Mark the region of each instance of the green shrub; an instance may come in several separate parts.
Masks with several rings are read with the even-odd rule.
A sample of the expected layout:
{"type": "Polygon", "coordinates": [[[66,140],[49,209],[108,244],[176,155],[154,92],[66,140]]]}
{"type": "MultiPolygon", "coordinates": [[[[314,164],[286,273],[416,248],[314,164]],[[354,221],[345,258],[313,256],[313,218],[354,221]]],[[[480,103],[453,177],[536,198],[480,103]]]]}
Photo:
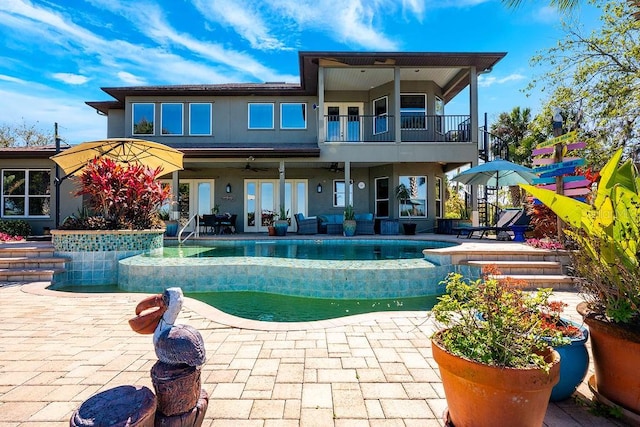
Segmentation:
{"type": "Polygon", "coordinates": [[[23,220],[0,220],[0,232],[13,236],[20,236],[25,237],[31,235],[31,226],[27,221],[23,220]]]}

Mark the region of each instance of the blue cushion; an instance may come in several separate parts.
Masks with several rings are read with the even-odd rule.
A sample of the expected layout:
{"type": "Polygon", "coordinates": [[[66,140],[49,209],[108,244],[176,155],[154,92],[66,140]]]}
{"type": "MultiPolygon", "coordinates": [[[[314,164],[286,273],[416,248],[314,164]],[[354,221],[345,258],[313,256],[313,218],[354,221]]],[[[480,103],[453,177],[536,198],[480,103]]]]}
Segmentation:
{"type": "Polygon", "coordinates": [[[355,214],[355,217],[356,221],[373,221],[374,217],[373,213],[363,213],[361,214],[355,214]]]}

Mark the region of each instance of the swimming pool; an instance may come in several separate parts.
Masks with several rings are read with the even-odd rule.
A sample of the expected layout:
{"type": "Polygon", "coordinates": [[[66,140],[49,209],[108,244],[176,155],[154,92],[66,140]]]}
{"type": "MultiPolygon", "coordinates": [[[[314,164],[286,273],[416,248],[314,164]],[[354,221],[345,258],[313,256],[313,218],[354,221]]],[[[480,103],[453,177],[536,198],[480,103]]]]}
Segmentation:
{"type": "MultiPolygon", "coordinates": [[[[195,253],[204,253],[211,250],[211,246],[182,246],[170,249],[162,256],[136,256],[119,261],[118,286],[124,290],[142,292],[160,292],[167,287],[180,286],[185,293],[247,291],[305,297],[339,299],[379,299],[436,295],[442,294],[444,290],[441,282],[452,269],[463,269],[468,267],[447,265],[441,266],[432,264],[423,258],[356,260],[335,260],[250,256],[198,257],[195,253]]],[[[454,243],[431,241],[365,240],[361,242],[384,246],[383,252],[396,251],[405,244],[427,248],[452,246],[454,243]]],[[[214,240],[212,246],[226,245],[246,248],[264,245],[253,240],[214,240]]],[[[289,246],[293,252],[303,245],[324,245],[327,241],[283,239],[282,243],[289,246]]],[[[331,240],[332,244],[340,243],[347,249],[355,241],[345,239],[341,241],[331,240]]]]}

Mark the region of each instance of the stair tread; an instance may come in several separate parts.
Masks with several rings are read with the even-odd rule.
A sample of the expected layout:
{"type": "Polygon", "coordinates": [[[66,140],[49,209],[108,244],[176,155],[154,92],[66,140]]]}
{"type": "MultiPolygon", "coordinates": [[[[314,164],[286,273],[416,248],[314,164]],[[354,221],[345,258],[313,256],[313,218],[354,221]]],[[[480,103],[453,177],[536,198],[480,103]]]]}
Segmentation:
{"type": "Polygon", "coordinates": [[[61,272],[66,270],[59,268],[0,268],[0,274],[15,273],[39,273],[46,272],[44,273],[55,272],[61,272]]]}
{"type": "Polygon", "coordinates": [[[573,277],[565,275],[555,274],[538,274],[534,275],[520,274],[502,274],[504,275],[499,275],[491,276],[498,279],[507,278],[507,277],[519,280],[525,280],[548,281],[554,281],[573,282],[573,277]]]}
{"type": "Polygon", "coordinates": [[[490,265],[494,264],[498,266],[517,265],[528,266],[526,267],[535,266],[558,266],[562,264],[557,261],[531,261],[509,260],[467,260],[466,262],[469,264],[475,264],[490,265]]]}
{"type": "Polygon", "coordinates": [[[33,263],[40,262],[64,262],[70,259],[67,257],[27,257],[22,256],[18,257],[0,257],[0,262],[29,262],[33,263]]]}

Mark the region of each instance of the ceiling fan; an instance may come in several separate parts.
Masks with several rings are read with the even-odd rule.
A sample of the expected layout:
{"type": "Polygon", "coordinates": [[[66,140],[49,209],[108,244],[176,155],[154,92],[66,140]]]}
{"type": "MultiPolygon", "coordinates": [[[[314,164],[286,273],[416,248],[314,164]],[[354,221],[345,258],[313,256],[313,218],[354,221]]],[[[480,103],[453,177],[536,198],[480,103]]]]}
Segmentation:
{"type": "Polygon", "coordinates": [[[328,168],[324,168],[332,172],[336,173],[340,172],[344,172],[344,167],[339,167],[339,164],[336,162],[332,162],[328,168]]]}
{"type": "Polygon", "coordinates": [[[248,172],[260,172],[268,170],[269,169],[256,167],[251,165],[251,162],[255,160],[256,159],[252,156],[247,159],[247,163],[245,165],[242,169],[243,171],[248,172]]]}

